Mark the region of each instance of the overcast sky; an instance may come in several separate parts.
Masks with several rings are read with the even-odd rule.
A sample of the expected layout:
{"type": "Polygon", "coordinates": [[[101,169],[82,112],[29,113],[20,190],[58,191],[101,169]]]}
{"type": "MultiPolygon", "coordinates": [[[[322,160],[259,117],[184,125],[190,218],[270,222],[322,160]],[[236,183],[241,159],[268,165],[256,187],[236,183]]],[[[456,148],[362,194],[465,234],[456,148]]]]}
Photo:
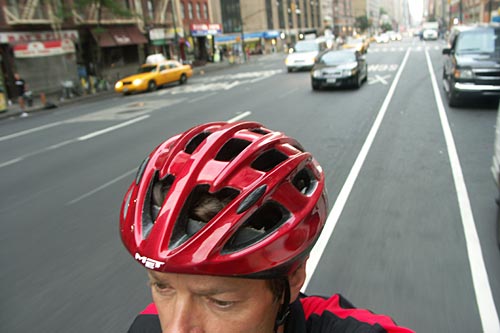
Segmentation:
{"type": "Polygon", "coordinates": [[[423,12],[423,0],[408,0],[408,2],[412,19],[413,23],[416,23],[421,21],[422,20],[423,12]]]}

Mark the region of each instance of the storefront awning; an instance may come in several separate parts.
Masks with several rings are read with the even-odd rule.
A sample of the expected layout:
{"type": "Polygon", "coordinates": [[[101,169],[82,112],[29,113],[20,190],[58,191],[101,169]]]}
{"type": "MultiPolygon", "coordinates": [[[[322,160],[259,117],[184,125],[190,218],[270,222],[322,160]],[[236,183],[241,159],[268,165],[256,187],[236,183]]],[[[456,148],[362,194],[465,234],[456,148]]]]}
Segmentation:
{"type": "Polygon", "coordinates": [[[93,36],[96,41],[100,47],[109,47],[129,45],[146,44],[148,41],[136,26],[127,26],[125,27],[105,27],[98,30],[96,29],[91,30],[93,36]]]}

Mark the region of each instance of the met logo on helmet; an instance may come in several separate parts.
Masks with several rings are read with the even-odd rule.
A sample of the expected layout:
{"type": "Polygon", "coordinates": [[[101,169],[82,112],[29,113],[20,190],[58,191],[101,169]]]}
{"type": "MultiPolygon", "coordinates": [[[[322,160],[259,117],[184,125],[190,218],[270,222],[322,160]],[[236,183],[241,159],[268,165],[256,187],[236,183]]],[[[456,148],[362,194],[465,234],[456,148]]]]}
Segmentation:
{"type": "Polygon", "coordinates": [[[161,267],[165,263],[155,260],[154,260],[145,256],[142,256],[138,253],[135,254],[135,259],[141,262],[146,268],[153,269],[161,267]]]}

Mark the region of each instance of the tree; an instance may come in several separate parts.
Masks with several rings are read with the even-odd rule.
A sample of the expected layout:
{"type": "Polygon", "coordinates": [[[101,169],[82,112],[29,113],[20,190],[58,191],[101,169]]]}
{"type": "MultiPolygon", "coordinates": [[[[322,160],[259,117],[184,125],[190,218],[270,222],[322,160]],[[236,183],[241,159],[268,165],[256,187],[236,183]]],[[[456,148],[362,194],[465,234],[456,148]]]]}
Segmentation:
{"type": "Polygon", "coordinates": [[[365,31],[369,28],[371,27],[371,23],[367,16],[365,15],[363,16],[359,16],[355,18],[356,21],[355,26],[361,31],[365,31]]]}
{"type": "Polygon", "coordinates": [[[384,23],[379,27],[381,28],[383,32],[385,32],[389,31],[393,29],[391,24],[386,22],[384,23]]]}
{"type": "MultiPolygon", "coordinates": [[[[77,10],[85,12],[86,9],[94,7],[97,8],[96,27],[92,29],[93,32],[99,40],[101,35],[106,32],[106,28],[101,26],[103,11],[107,11],[109,13],[114,17],[127,18],[131,18],[135,15],[132,11],[128,9],[123,6],[123,1],[109,0],[73,0],[75,6],[77,10]]],[[[102,51],[100,47],[96,48],[96,68],[97,74],[100,74],[100,66],[102,62],[102,51]]]]}

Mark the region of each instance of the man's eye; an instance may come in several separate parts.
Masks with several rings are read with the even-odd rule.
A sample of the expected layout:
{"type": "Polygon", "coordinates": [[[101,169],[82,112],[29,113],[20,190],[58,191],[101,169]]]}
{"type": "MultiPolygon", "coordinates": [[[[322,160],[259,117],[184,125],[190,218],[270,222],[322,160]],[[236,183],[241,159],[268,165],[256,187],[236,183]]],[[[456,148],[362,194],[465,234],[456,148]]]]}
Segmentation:
{"type": "Polygon", "coordinates": [[[163,294],[168,293],[171,289],[169,285],[163,283],[157,282],[153,282],[152,285],[157,292],[161,294],[163,294]]]}
{"type": "Polygon", "coordinates": [[[209,301],[219,308],[222,309],[227,309],[234,305],[236,303],[233,301],[225,301],[212,298],[210,298],[209,301]]]}

